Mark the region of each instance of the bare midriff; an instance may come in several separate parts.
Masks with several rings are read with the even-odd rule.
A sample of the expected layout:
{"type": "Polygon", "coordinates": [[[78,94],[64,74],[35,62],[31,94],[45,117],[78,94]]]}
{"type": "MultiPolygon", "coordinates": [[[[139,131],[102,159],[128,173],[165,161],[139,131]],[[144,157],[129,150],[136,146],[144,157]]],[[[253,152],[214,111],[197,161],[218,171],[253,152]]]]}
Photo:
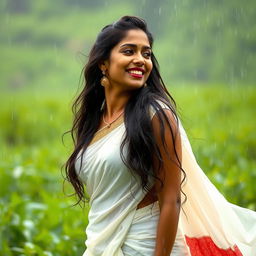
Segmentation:
{"type": "Polygon", "coordinates": [[[137,210],[138,209],[148,206],[146,205],[149,205],[157,201],[158,200],[157,196],[155,192],[155,187],[154,187],[149,191],[148,191],[144,198],[142,200],[137,206],[137,210]]]}

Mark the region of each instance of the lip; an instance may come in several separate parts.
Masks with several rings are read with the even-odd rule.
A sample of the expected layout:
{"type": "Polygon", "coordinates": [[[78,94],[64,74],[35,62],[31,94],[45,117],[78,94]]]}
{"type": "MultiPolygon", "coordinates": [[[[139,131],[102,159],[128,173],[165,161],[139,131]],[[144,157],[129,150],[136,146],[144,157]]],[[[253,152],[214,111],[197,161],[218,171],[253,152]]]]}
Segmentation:
{"type": "Polygon", "coordinates": [[[136,78],[143,78],[143,76],[145,72],[145,70],[141,68],[137,67],[133,67],[135,68],[131,68],[127,69],[128,74],[133,77],[136,78]],[[142,75],[139,74],[129,73],[129,71],[141,71],[142,73],[142,75]]]}
{"type": "Polygon", "coordinates": [[[133,71],[131,70],[141,71],[144,75],[145,71],[143,68],[135,67],[134,68],[130,68],[126,70],[129,71],[133,71]]]}

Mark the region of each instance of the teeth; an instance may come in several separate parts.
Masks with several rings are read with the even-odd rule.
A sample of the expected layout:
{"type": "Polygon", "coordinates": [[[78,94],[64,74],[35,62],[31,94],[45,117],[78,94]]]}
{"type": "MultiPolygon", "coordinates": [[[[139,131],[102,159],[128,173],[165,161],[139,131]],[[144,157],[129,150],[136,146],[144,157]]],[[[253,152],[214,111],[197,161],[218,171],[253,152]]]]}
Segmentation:
{"type": "Polygon", "coordinates": [[[131,70],[131,71],[128,72],[132,74],[142,75],[142,71],[135,70],[131,70]]]}

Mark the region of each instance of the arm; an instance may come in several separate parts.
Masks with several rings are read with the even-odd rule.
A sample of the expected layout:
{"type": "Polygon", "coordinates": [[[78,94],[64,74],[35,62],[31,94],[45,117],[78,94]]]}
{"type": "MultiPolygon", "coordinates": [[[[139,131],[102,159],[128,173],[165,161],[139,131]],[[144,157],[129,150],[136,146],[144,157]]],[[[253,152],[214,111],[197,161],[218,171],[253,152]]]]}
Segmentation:
{"type": "MultiPolygon", "coordinates": [[[[160,215],[158,224],[157,228],[157,232],[155,252],[154,256],[169,256],[171,252],[175,239],[177,230],[180,208],[180,194],[181,172],[178,161],[175,154],[174,147],[174,142],[172,138],[170,129],[166,121],[164,124],[164,136],[166,143],[167,154],[162,142],[160,130],[160,122],[156,114],[152,120],[153,129],[155,137],[161,153],[163,161],[163,165],[159,171],[158,176],[163,182],[163,188],[158,180],[155,185],[159,202],[160,210],[160,215]]],[[[175,146],[180,162],[181,162],[181,142],[180,135],[178,131],[177,122],[170,110],[164,110],[168,117],[172,129],[176,135],[175,146]]]]}

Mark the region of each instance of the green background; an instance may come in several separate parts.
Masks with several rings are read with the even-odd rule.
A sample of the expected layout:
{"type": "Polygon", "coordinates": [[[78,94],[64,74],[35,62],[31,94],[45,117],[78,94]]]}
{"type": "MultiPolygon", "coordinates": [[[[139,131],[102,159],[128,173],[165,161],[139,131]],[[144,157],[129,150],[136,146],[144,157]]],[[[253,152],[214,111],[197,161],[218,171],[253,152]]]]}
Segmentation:
{"type": "Polygon", "coordinates": [[[0,234],[0,255],[81,255],[85,248],[84,244],[88,207],[71,206],[77,201],[71,196],[73,192],[69,184],[65,183],[60,169],[73,149],[70,136],[66,135],[62,144],[62,134],[70,129],[72,120],[71,109],[72,102],[80,89],[79,77],[90,48],[101,28],[124,15],[138,15],[146,19],[155,37],[154,51],[160,63],[161,72],[170,92],[176,100],[183,124],[187,131],[198,162],[209,178],[230,202],[256,210],[256,148],[255,127],[256,90],[255,86],[256,76],[255,68],[256,62],[256,6],[254,1],[189,0],[163,1],[128,1],[122,2],[115,0],[104,1],[60,0],[53,1],[11,0],[0,2],[0,46],[1,67],[0,72],[0,234]]]}

